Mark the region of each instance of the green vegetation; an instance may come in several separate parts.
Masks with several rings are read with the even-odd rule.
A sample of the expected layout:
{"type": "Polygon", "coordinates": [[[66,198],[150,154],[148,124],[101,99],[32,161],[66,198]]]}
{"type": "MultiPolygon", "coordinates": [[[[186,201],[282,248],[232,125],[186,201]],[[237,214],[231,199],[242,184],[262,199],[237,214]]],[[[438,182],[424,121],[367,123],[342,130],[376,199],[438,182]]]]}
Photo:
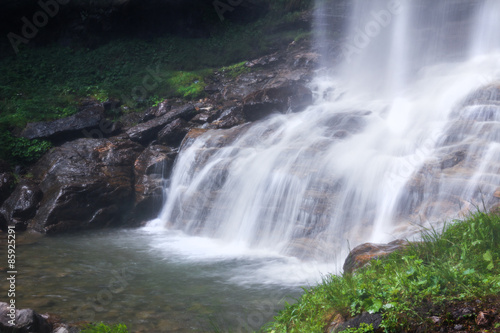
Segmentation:
{"type": "Polygon", "coordinates": [[[23,138],[17,138],[12,136],[10,132],[3,130],[5,131],[0,131],[0,141],[2,144],[0,148],[0,157],[12,163],[12,164],[29,165],[37,160],[47,151],[52,147],[51,142],[43,140],[30,140],[23,138]]]}
{"type": "Polygon", "coordinates": [[[103,323],[100,323],[96,324],[91,324],[84,328],[81,332],[82,333],[128,333],[128,329],[127,329],[126,325],[122,324],[112,325],[114,326],[109,326],[103,323]]]}
{"type": "MultiPolygon", "coordinates": [[[[381,312],[383,317],[381,332],[403,332],[422,324],[427,320],[424,305],[440,306],[451,302],[472,300],[500,293],[500,215],[477,212],[465,220],[445,225],[442,232],[427,230],[422,235],[422,242],[414,243],[406,249],[382,259],[373,261],[367,266],[351,274],[325,276],[323,283],[306,291],[296,304],[288,304],[265,329],[266,332],[324,332],[326,325],[337,315],[347,318],[366,312],[373,313],[381,312]]],[[[373,328],[367,324],[359,328],[351,329],[344,332],[372,332],[373,328]]]]}

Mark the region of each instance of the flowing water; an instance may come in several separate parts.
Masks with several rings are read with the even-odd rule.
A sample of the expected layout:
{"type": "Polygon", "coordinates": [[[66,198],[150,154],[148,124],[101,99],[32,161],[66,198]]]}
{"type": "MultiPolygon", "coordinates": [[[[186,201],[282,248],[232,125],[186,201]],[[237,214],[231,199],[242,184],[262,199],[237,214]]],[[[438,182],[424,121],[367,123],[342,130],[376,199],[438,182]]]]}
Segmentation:
{"type": "Polygon", "coordinates": [[[500,21],[500,1],[425,0],[413,1],[353,0],[342,43],[332,43],[328,31],[336,17],[332,1],[318,0],[315,14],[317,49],[324,53],[322,65],[311,87],[316,95],[314,105],[299,113],[274,115],[262,121],[227,130],[211,131],[184,144],[166,191],[166,201],[160,216],[143,229],[89,233],[85,235],[44,238],[19,246],[19,306],[57,313],[67,318],[126,322],[134,331],[153,332],[211,331],[210,323],[237,331],[246,331],[264,324],[282,305],[283,298],[300,294],[299,286],[316,281],[322,273],[339,271],[349,248],[366,241],[382,242],[413,235],[420,226],[459,216],[477,205],[491,207],[500,201],[491,194],[500,186],[500,21]]]}
{"type": "MultiPolygon", "coordinates": [[[[151,225],[211,239],[235,249],[258,249],[322,263],[340,263],[346,254],[348,248],[365,241],[383,242],[412,235],[420,226],[459,216],[483,203],[488,208],[499,201],[492,195],[500,185],[500,89],[498,83],[500,64],[500,31],[497,16],[500,10],[498,1],[436,1],[352,0],[351,19],[346,24],[348,33],[339,47],[341,61],[329,66],[334,59],[325,53],[320,73],[312,84],[316,97],[316,103],[301,113],[272,116],[259,122],[224,131],[211,131],[185,144],[174,169],[163,212],[151,225]]],[[[335,2],[318,1],[316,14],[318,49],[324,52],[331,50],[328,29],[335,2]]]]}

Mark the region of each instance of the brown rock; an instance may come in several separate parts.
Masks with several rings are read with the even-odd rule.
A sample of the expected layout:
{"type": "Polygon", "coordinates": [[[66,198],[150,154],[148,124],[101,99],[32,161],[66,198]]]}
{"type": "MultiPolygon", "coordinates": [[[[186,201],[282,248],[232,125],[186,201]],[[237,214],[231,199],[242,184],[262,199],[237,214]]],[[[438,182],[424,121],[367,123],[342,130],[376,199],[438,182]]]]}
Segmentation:
{"type": "Polygon", "coordinates": [[[387,244],[378,244],[368,243],[362,244],[353,249],[349,254],[344,263],[343,267],[344,273],[352,273],[361,268],[367,265],[370,261],[374,259],[378,259],[386,256],[396,251],[404,248],[410,244],[406,241],[402,240],[396,240],[387,244]]]}

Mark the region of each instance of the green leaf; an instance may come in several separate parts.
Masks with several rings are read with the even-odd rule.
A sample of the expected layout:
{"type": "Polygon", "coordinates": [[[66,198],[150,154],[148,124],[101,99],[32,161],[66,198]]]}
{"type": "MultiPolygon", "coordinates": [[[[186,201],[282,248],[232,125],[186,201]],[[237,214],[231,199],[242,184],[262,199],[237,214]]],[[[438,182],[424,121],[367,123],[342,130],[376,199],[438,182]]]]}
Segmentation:
{"type": "Polygon", "coordinates": [[[483,258],[485,261],[489,261],[491,262],[493,260],[492,255],[490,250],[489,250],[483,254],[483,258]]]}
{"type": "Polygon", "coordinates": [[[373,299],[372,301],[372,305],[367,308],[367,311],[371,314],[379,312],[382,307],[383,303],[382,300],[378,299],[373,299]]]}

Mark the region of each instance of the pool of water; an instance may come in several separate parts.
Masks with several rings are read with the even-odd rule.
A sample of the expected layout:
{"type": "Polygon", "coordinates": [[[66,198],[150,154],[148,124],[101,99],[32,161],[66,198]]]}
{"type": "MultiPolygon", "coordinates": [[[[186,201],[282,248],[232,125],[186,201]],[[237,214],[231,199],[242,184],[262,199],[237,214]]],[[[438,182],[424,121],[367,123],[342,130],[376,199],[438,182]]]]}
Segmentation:
{"type": "Polygon", "coordinates": [[[302,293],[301,287],[312,284],[320,279],[321,274],[333,268],[311,263],[304,263],[295,259],[274,254],[239,248],[237,244],[219,244],[214,240],[186,236],[177,232],[146,228],[130,230],[112,230],[98,231],[75,235],[62,235],[54,237],[43,237],[30,234],[18,235],[17,250],[17,268],[18,272],[16,302],[18,308],[33,308],[36,312],[56,314],[65,322],[102,321],[110,323],[125,323],[132,332],[212,332],[218,330],[236,332],[249,332],[267,323],[284,305],[284,301],[291,302],[302,293]]]}

